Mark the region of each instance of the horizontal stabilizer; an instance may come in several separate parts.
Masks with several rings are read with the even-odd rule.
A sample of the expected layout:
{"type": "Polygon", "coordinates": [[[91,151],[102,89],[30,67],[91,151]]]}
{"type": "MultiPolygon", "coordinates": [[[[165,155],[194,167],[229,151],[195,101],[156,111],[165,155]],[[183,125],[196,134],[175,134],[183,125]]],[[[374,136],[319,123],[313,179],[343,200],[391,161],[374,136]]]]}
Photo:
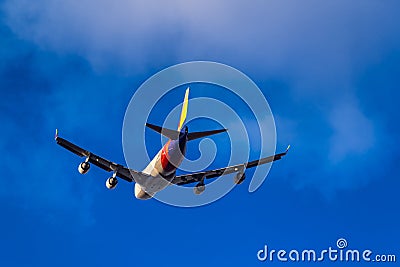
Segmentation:
{"type": "Polygon", "coordinates": [[[146,126],[151,129],[157,132],[170,139],[174,140],[178,139],[179,135],[179,131],[169,129],[165,128],[155,125],[148,123],[146,123],[146,126]]]}
{"type": "MultiPolygon", "coordinates": [[[[180,132],[173,130],[148,123],[146,123],[146,126],[151,129],[157,132],[170,139],[175,140],[179,138],[179,136],[180,132]]],[[[226,129],[221,129],[217,130],[205,131],[200,132],[196,132],[188,133],[188,141],[193,140],[212,135],[220,133],[225,132],[228,130],[226,129]]]]}
{"type": "Polygon", "coordinates": [[[214,130],[208,131],[196,132],[188,133],[188,141],[193,140],[204,137],[220,133],[225,132],[228,130],[226,129],[222,129],[218,130],[214,130]]]}

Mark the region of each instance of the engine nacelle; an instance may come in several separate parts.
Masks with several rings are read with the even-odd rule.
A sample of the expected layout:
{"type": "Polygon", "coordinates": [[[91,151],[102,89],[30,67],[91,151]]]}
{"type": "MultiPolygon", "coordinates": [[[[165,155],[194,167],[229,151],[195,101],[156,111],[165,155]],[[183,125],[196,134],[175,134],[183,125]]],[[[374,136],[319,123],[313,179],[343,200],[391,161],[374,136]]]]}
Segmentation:
{"type": "Polygon", "coordinates": [[[79,164],[78,169],[79,173],[81,174],[85,174],[89,171],[90,167],[90,163],[87,162],[83,162],[79,164]]]}
{"type": "Polygon", "coordinates": [[[118,183],[118,179],[115,177],[111,177],[107,179],[106,182],[106,187],[111,190],[115,188],[116,187],[118,183]]]}
{"type": "Polygon", "coordinates": [[[242,173],[240,172],[236,174],[234,178],[234,183],[238,185],[242,183],[244,182],[242,181],[244,181],[246,177],[245,173],[242,173]]]}
{"type": "Polygon", "coordinates": [[[197,195],[198,195],[202,194],[205,190],[205,184],[203,183],[198,183],[193,189],[194,193],[197,195]]]}

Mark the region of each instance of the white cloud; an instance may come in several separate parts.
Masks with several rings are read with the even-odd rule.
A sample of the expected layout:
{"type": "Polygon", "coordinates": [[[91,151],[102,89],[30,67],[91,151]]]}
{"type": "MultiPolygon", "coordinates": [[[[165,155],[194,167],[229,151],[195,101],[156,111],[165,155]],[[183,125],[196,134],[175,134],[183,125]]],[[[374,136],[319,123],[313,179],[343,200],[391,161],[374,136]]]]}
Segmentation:
{"type": "Polygon", "coordinates": [[[375,144],[374,129],[372,121],[367,118],[354,103],[352,105],[351,101],[345,101],[340,105],[336,106],[332,111],[330,117],[330,122],[332,126],[333,132],[331,140],[330,158],[334,163],[346,159],[346,156],[353,155],[361,155],[367,153],[369,149],[373,148],[375,144]]]}
{"type": "Polygon", "coordinates": [[[332,3],[311,0],[298,2],[286,1],[254,1],[250,3],[238,1],[203,1],[199,2],[187,1],[130,1],[126,0],[114,2],[102,0],[60,1],[46,0],[15,0],[6,2],[3,6],[8,24],[20,37],[34,42],[40,46],[62,53],[76,53],[88,59],[96,68],[117,67],[131,73],[144,66],[159,66],[170,62],[171,58],[177,62],[196,59],[206,59],[219,60],[229,64],[247,65],[255,72],[261,64],[264,70],[275,72],[283,70],[299,79],[315,78],[315,76],[328,77],[332,72],[347,73],[351,67],[348,59],[356,57],[359,53],[370,58],[377,54],[376,45],[391,37],[390,33],[393,26],[394,13],[389,4],[384,5],[379,1],[354,1],[350,4],[346,1],[336,1],[332,3]],[[379,16],[379,24],[369,18],[379,16]]]}

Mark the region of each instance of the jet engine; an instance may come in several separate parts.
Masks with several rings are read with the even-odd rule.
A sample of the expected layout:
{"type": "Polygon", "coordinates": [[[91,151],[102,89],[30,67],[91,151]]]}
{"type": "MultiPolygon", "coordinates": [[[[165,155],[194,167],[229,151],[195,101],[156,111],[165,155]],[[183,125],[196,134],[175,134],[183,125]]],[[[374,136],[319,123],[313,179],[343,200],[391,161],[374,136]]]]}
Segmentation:
{"type": "Polygon", "coordinates": [[[244,182],[242,181],[244,181],[246,177],[245,173],[239,172],[235,175],[234,179],[234,183],[238,185],[242,183],[244,182]]]}
{"type": "Polygon", "coordinates": [[[89,171],[90,167],[90,163],[87,162],[83,162],[79,164],[78,169],[79,173],[81,174],[85,174],[89,171]]]}
{"type": "Polygon", "coordinates": [[[111,177],[107,179],[106,182],[106,187],[111,190],[115,188],[116,187],[118,183],[118,179],[115,177],[111,177]]]}
{"type": "Polygon", "coordinates": [[[202,194],[205,190],[205,184],[201,182],[197,184],[194,188],[194,190],[193,188],[195,194],[198,195],[202,194]]]}

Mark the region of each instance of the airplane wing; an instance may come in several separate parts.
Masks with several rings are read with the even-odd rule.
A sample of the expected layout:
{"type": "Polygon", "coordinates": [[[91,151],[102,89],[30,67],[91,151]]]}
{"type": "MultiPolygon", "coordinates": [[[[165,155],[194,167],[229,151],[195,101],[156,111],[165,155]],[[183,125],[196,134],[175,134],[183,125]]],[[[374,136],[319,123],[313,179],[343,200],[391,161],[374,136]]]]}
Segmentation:
{"type": "Polygon", "coordinates": [[[82,148],[72,143],[65,139],[58,136],[58,132],[56,132],[55,141],[61,146],[81,157],[85,157],[87,162],[91,163],[104,170],[108,172],[114,172],[115,175],[129,182],[133,182],[134,181],[138,182],[141,178],[145,178],[146,175],[142,173],[128,168],[124,166],[110,161],[97,155],[82,148]]]}
{"type": "Polygon", "coordinates": [[[231,166],[213,170],[206,171],[195,173],[181,175],[174,178],[171,183],[178,185],[184,185],[203,181],[203,179],[207,179],[214,178],[233,173],[237,172],[244,173],[245,169],[254,167],[260,165],[275,161],[280,159],[287,154],[288,150],[289,150],[290,146],[288,146],[285,152],[277,154],[271,156],[248,162],[243,164],[239,164],[231,166]]]}

